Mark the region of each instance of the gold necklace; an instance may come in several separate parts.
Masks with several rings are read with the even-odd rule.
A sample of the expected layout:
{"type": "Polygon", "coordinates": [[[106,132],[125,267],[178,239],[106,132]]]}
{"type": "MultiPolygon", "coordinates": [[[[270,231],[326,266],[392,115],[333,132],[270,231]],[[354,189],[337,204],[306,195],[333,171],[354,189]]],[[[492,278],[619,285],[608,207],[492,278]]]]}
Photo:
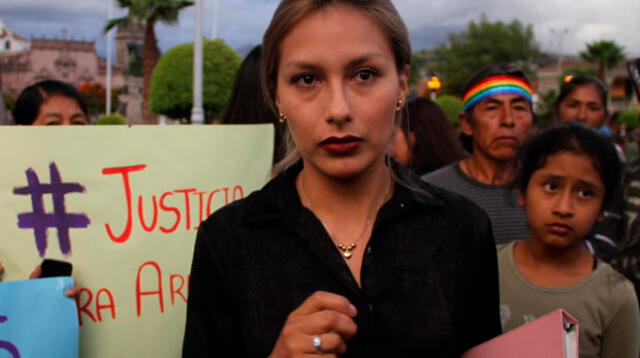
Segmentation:
{"type": "MultiPolygon", "coordinates": [[[[339,250],[342,251],[342,255],[347,259],[350,259],[352,256],[352,251],[356,248],[358,243],[366,230],[373,221],[374,215],[379,209],[382,205],[389,192],[391,185],[391,181],[386,189],[378,206],[369,216],[362,229],[353,242],[348,246],[341,243],[336,240],[331,230],[320,217],[317,217],[320,222],[323,226],[331,239],[339,250]]],[[[303,195],[307,205],[311,209],[313,209],[313,205],[312,205],[306,192],[301,177],[300,180],[300,185],[301,191],[303,195]]]]}

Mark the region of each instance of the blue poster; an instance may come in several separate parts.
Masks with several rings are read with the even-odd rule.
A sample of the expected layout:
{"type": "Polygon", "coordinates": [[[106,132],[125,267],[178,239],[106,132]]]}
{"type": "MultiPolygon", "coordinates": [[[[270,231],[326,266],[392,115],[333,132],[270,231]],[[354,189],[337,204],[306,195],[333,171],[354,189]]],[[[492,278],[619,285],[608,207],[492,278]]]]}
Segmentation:
{"type": "Polygon", "coordinates": [[[74,286],[72,277],[57,277],[22,281],[0,282],[0,358],[78,358],[78,342],[79,338],[77,308],[74,300],[64,295],[65,290],[74,286]]]}

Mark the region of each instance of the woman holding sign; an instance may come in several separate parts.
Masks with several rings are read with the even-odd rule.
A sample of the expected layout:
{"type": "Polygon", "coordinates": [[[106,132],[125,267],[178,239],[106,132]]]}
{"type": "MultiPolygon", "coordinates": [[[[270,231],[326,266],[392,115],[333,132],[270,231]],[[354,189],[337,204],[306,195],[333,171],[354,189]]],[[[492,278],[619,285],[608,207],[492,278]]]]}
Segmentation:
{"type": "Polygon", "coordinates": [[[406,28],[390,0],[282,0],[263,38],[263,83],[267,96],[290,131],[293,149],[282,166],[286,169],[259,191],[216,212],[200,226],[193,259],[183,357],[297,357],[312,354],[353,357],[427,355],[441,357],[457,357],[465,350],[500,333],[496,253],[488,219],[480,209],[463,198],[425,184],[386,156],[408,93],[407,79],[411,54],[406,28]]]}

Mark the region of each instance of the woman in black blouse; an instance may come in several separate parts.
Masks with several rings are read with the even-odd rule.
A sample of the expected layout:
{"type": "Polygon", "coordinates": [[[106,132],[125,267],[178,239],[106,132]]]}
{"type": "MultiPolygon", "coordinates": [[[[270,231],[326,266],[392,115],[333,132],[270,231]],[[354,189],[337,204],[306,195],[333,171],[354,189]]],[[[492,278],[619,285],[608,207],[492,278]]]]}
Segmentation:
{"type": "Polygon", "coordinates": [[[214,213],[200,226],[193,259],[183,357],[300,357],[308,354],[345,357],[412,356],[456,357],[468,348],[500,333],[496,255],[489,222],[481,210],[463,198],[432,187],[412,176],[405,168],[389,162],[386,155],[408,91],[407,81],[411,52],[406,29],[390,0],[283,0],[276,11],[263,40],[263,85],[266,96],[288,127],[294,148],[282,164],[283,171],[261,190],[214,213]]]}

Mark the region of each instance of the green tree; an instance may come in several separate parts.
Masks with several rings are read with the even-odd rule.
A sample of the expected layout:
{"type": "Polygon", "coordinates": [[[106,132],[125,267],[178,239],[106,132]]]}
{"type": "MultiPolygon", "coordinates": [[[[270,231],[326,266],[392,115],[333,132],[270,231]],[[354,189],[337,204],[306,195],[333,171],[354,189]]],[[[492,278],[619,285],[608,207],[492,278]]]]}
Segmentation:
{"type": "MultiPolygon", "coordinates": [[[[151,102],[151,109],[155,112],[176,119],[189,122],[193,99],[192,89],[193,85],[193,44],[189,43],[176,46],[165,54],[158,63],[152,77],[150,98],[151,102]]],[[[241,62],[241,57],[221,40],[206,40],[203,47],[204,56],[203,63],[203,104],[206,122],[210,123],[228,101],[235,76],[241,62]]]]}
{"type": "Polygon", "coordinates": [[[463,110],[463,104],[461,100],[457,97],[449,95],[439,96],[436,100],[436,102],[440,107],[443,111],[451,123],[456,127],[459,125],[459,115],[463,110]]]}
{"type": "Polygon", "coordinates": [[[534,112],[535,112],[537,121],[536,126],[540,128],[544,128],[548,126],[552,123],[554,115],[554,106],[557,94],[556,90],[552,89],[543,94],[535,104],[534,112]]]}
{"type": "Polygon", "coordinates": [[[409,84],[414,85],[418,83],[423,77],[423,73],[427,60],[425,56],[417,52],[412,54],[411,65],[411,69],[409,77],[409,84]]]}
{"type": "Polygon", "coordinates": [[[606,70],[613,68],[626,58],[625,57],[624,48],[620,46],[613,40],[598,40],[600,41],[595,41],[586,45],[587,47],[586,51],[580,52],[580,56],[587,61],[596,65],[598,68],[597,76],[603,81],[605,81],[606,70]]]}
{"type": "Polygon", "coordinates": [[[119,7],[124,9],[128,9],[128,15],[124,17],[109,20],[105,26],[104,31],[107,32],[112,28],[118,26],[126,27],[131,23],[137,21],[142,21],[145,27],[142,70],[143,80],[143,120],[145,124],[154,124],[156,121],[149,107],[149,93],[152,73],[160,56],[155,31],[155,23],[160,22],[166,24],[173,24],[177,22],[180,10],[189,6],[193,5],[193,1],[187,0],[117,0],[119,7]]]}
{"type": "Polygon", "coordinates": [[[620,113],[617,119],[617,123],[621,124],[626,123],[628,129],[632,129],[637,128],[640,124],[640,109],[626,109],[620,113]]]}
{"type": "Polygon", "coordinates": [[[458,33],[448,33],[449,43],[441,45],[435,50],[435,71],[441,75],[446,93],[460,95],[461,88],[469,77],[481,67],[492,63],[501,64],[508,63],[518,65],[530,74],[529,66],[539,55],[539,47],[535,41],[532,25],[525,25],[516,19],[507,24],[500,21],[494,22],[489,22],[483,13],[479,22],[470,21],[466,29],[458,33]]]}

